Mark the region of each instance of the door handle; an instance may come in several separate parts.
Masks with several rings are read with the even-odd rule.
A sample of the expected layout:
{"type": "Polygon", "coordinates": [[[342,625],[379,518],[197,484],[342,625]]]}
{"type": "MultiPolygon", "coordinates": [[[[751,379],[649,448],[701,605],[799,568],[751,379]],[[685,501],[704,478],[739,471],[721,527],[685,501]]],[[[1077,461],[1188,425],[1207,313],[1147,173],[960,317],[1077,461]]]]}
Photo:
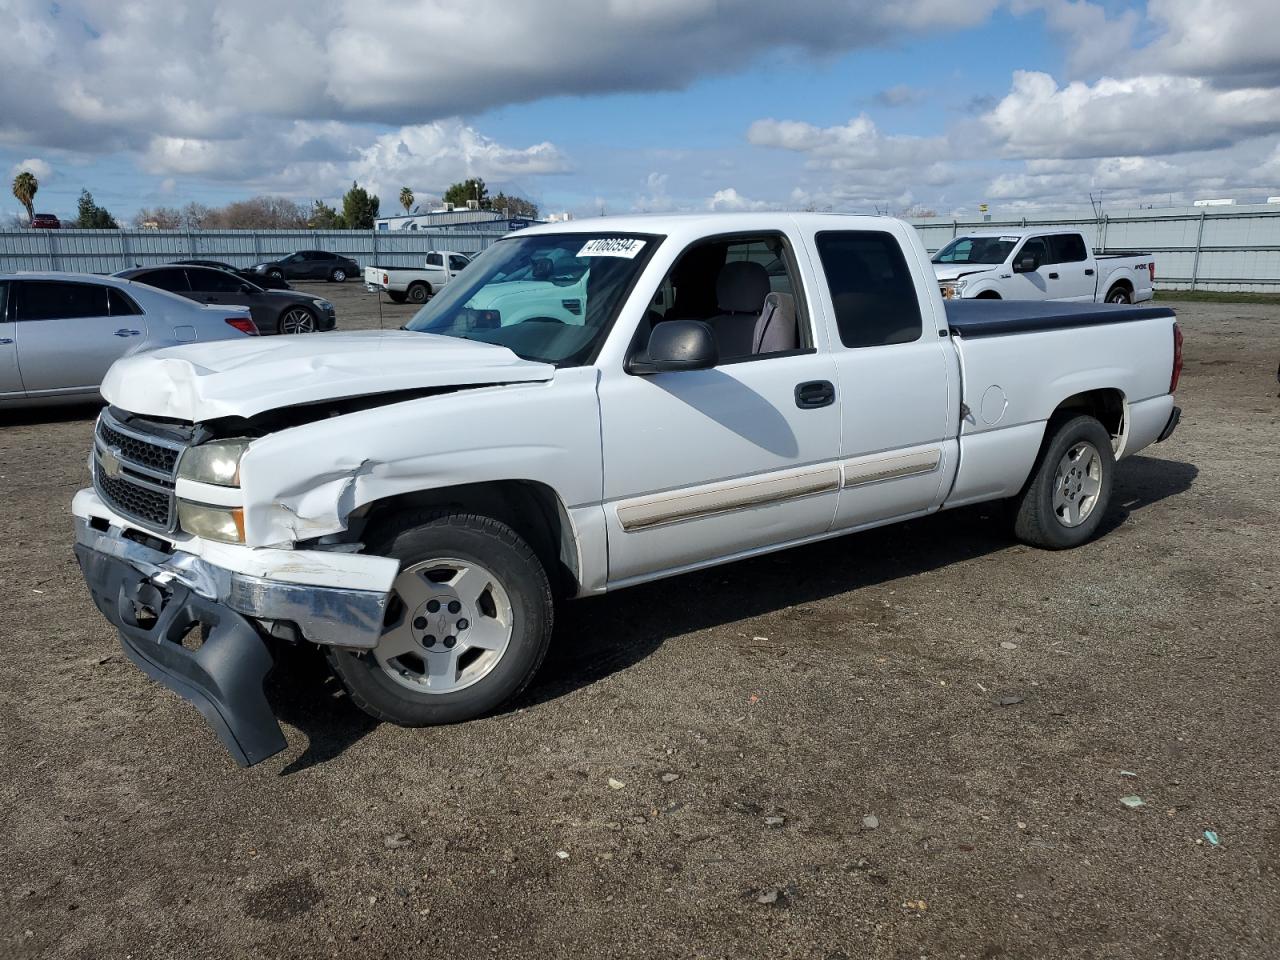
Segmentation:
{"type": "Polygon", "coordinates": [[[835,388],[831,382],[823,380],[802,383],[797,385],[794,392],[796,405],[801,409],[814,409],[830,405],[835,401],[835,388]]]}
{"type": "Polygon", "coordinates": [[[139,335],[141,331],[134,329],[121,328],[115,331],[114,335],[118,337],[126,337],[139,335]]]}
{"type": "Polygon", "coordinates": [[[1048,275],[1049,279],[1058,279],[1060,275],[1056,272],[1050,272],[1048,275]]]}
{"type": "Polygon", "coordinates": [[[14,340],[11,338],[0,338],[0,345],[8,345],[14,343],[14,340]]]}
{"type": "Polygon", "coordinates": [[[1093,268],[1088,268],[1083,272],[1087,276],[1093,276],[1095,272],[1093,268]]]}

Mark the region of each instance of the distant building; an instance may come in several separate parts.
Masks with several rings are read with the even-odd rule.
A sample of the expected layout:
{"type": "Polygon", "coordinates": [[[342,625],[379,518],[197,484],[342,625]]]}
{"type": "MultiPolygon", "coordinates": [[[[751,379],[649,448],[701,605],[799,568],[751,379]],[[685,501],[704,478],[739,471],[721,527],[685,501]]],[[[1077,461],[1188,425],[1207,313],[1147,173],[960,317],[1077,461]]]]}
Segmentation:
{"type": "Polygon", "coordinates": [[[406,215],[382,217],[375,220],[375,230],[382,231],[457,230],[461,231],[503,234],[528,227],[545,221],[526,218],[508,216],[508,211],[479,209],[475,201],[469,201],[467,207],[456,207],[452,204],[445,204],[439,208],[424,212],[416,212],[406,215]]]}
{"type": "Polygon", "coordinates": [[[1220,199],[1213,199],[1195,200],[1193,204],[1196,207],[1220,206],[1233,205],[1237,202],[1230,198],[1222,198],[1220,199]]]}

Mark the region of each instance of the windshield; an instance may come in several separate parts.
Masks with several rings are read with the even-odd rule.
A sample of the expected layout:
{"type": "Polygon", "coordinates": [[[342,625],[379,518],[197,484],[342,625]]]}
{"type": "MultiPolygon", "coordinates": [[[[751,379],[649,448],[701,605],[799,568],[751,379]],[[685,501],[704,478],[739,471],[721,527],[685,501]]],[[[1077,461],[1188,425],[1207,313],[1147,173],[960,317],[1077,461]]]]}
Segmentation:
{"type": "Polygon", "coordinates": [[[597,233],[517,235],[494,243],[425,305],[407,325],[405,329],[506,346],[523,359],[570,365],[587,362],[612,322],[633,283],[661,238],[650,235],[597,233]]]}
{"type": "Polygon", "coordinates": [[[993,265],[1003,263],[1019,239],[1015,237],[957,237],[936,253],[932,260],[933,263],[974,264],[982,264],[993,265]]]}

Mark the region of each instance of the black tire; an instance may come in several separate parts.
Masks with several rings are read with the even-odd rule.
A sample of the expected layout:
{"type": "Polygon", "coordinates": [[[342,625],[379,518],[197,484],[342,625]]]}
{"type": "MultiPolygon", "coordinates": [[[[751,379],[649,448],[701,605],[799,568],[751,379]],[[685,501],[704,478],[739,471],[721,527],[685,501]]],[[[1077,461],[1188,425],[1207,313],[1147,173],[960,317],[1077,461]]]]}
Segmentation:
{"type": "Polygon", "coordinates": [[[1117,284],[1108,291],[1106,298],[1106,302],[1112,304],[1132,304],[1132,295],[1130,290],[1122,284],[1117,284]]]}
{"type": "Polygon", "coordinates": [[[406,293],[401,291],[392,291],[388,290],[387,294],[390,300],[395,303],[401,304],[406,301],[406,293]]]}
{"type": "Polygon", "coordinates": [[[1015,499],[1014,534],[1025,543],[1045,549],[1059,550],[1076,547],[1093,538],[1107,511],[1113,486],[1115,463],[1110,434],[1096,418],[1086,415],[1068,416],[1051,419],[1047,429],[1046,440],[1031,476],[1019,497],[1015,499]],[[1090,444],[1096,452],[1100,476],[1099,489],[1083,520],[1073,527],[1054,509],[1054,498],[1057,491],[1059,467],[1072,449],[1082,444],[1090,444]]]}
{"type": "Polygon", "coordinates": [[[409,727],[457,723],[486,714],[518,695],[536,674],[550,645],[554,608],[551,589],[545,570],[533,550],[507,525],[486,516],[444,510],[401,518],[396,526],[370,533],[369,552],[398,559],[403,567],[442,556],[479,564],[491,571],[511,600],[512,634],[502,657],[488,673],[469,686],[452,692],[434,693],[412,691],[389,676],[373,653],[330,648],[329,655],[334,671],[356,704],[373,718],[409,727]]]}
{"type": "Polygon", "coordinates": [[[410,283],[405,295],[408,301],[417,304],[425,303],[431,294],[431,288],[429,284],[421,281],[410,283]]]}
{"type": "Polygon", "coordinates": [[[993,291],[986,291],[979,294],[972,299],[998,300],[1002,299],[1000,295],[993,291]]]}
{"type": "Polygon", "coordinates": [[[336,268],[330,273],[329,280],[333,282],[341,283],[346,281],[347,277],[347,273],[344,268],[336,268]]]}
{"type": "Polygon", "coordinates": [[[283,272],[277,269],[268,271],[267,276],[274,281],[281,281],[285,280],[283,272]]]}

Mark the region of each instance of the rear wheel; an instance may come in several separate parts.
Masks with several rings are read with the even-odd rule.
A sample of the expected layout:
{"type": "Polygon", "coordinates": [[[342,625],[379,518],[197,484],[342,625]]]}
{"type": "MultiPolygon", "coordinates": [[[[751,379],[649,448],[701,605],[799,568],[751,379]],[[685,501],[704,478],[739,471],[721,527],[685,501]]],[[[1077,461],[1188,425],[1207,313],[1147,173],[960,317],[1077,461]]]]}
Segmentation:
{"type": "Polygon", "coordinates": [[[334,670],[358,706],[373,717],[405,726],[421,726],[459,722],[487,713],[518,694],[534,676],[548,649],[553,619],[552,595],[546,573],[531,548],[508,526],[491,518],[454,511],[415,517],[371,546],[371,552],[401,560],[401,569],[394,583],[381,640],[371,652],[329,651],[334,670]]]}
{"type": "Polygon", "coordinates": [[[1015,533],[1023,542],[1047,549],[1065,549],[1081,545],[1094,536],[1109,505],[1115,467],[1110,435],[1100,422],[1092,416],[1082,415],[1050,422],[1051,435],[1023,492],[1016,502],[1015,533]]]}
{"type": "Polygon", "coordinates": [[[414,282],[407,288],[406,295],[409,301],[415,303],[424,303],[429,297],[431,293],[431,288],[426,282],[414,282]]]}
{"type": "Polygon", "coordinates": [[[343,283],[347,278],[347,274],[344,268],[335,268],[331,273],[329,279],[334,282],[343,283]]]}
{"type": "Polygon", "coordinates": [[[316,331],[318,325],[315,315],[305,307],[291,307],[282,314],[278,322],[278,331],[282,334],[292,334],[311,333],[316,331]]]}
{"type": "Polygon", "coordinates": [[[1128,288],[1122,285],[1115,285],[1108,293],[1106,299],[1106,303],[1117,304],[1128,304],[1132,302],[1132,298],[1131,293],[1128,288]]]}

